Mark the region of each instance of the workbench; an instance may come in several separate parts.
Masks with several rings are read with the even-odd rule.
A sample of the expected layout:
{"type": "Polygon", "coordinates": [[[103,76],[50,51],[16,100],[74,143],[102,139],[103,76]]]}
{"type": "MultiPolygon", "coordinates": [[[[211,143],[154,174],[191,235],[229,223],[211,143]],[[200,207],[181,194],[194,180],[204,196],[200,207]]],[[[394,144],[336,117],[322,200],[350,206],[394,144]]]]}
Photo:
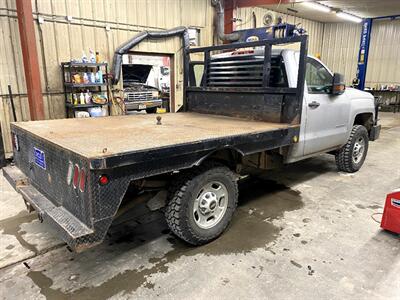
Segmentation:
{"type": "Polygon", "coordinates": [[[376,97],[379,97],[379,103],[382,111],[393,111],[393,113],[400,112],[400,90],[395,91],[387,90],[371,90],[367,92],[369,92],[376,97]]]}

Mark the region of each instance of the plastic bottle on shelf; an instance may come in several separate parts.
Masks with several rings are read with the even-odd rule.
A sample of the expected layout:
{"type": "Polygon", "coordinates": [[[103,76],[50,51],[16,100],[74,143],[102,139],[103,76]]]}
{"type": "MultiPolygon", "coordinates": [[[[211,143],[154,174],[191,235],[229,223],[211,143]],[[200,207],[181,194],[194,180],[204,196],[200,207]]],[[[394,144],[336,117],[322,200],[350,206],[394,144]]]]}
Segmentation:
{"type": "Polygon", "coordinates": [[[92,95],[87,89],[87,92],[85,94],[85,102],[86,104],[90,104],[91,102],[92,95]]]}
{"type": "Polygon", "coordinates": [[[74,93],[72,97],[73,97],[73,103],[74,105],[78,105],[78,98],[76,94],[74,93]]]}
{"type": "Polygon", "coordinates": [[[81,92],[80,95],[80,104],[85,104],[85,97],[83,92],[81,92]]]}
{"type": "Polygon", "coordinates": [[[97,76],[98,74],[98,83],[103,83],[103,74],[101,70],[99,70],[96,75],[97,76]]]}
{"type": "Polygon", "coordinates": [[[92,63],[96,63],[96,59],[94,51],[91,49],[89,49],[90,57],[90,62],[92,63]]]}
{"type": "Polygon", "coordinates": [[[100,80],[99,72],[100,71],[96,72],[95,77],[95,82],[97,83],[101,83],[100,80]]]}
{"type": "Polygon", "coordinates": [[[83,76],[83,82],[84,84],[88,84],[89,82],[89,78],[87,73],[85,72],[83,76]]]}
{"type": "Polygon", "coordinates": [[[87,63],[88,61],[88,59],[85,52],[83,50],[82,53],[82,59],[81,57],[82,63],[87,63]]]}
{"type": "Polygon", "coordinates": [[[91,72],[90,75],[90,81],[91,83],[95,83],[96,81],[95,77],[95,73],[93,72],[91,72]]]}
{"type": "Polygon", "coordinates": [[[100,63],[100,55],[98,51],[96,51],[96,63],[100,63]]]}

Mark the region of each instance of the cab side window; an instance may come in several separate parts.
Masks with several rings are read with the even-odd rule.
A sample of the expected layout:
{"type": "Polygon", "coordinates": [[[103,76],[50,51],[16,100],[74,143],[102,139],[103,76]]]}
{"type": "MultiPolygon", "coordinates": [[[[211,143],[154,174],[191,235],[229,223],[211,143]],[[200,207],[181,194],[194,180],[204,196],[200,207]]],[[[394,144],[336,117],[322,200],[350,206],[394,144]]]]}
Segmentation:
{"type": "Polygon", "coordinates": [[[327,69],[320,63],[313,58],[307,57],[306,62],[306,81],[309,93],[326,94],[331,93],[332,89],[333,77],[327,69]]]}

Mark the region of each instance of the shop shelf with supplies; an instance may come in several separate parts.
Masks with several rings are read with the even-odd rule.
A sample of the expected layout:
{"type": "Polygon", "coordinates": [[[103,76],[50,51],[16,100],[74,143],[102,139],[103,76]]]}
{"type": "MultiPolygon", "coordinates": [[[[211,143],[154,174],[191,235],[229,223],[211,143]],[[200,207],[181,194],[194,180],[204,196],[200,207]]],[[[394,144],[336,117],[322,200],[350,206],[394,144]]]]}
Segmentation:
{"type": "Polygon", "coordinates": [[[107,82],[103,76],[108,73],[108,63],[75,62],[71,61],[72,62],[65,62],[61,63],[66,108],[67,112],[67,117],[74,117],[76,111],[89,111],[90,108],[99,107],[105,110],[105,115],[109,115],[109,102],[110,96],[107,87],[107,82]],[[102,103],[98,101],[93,101],[94,97],[106,100],[106,103],[102,103]],[[82,95],[84,98],[84,103],[82,103],[82,95]]]}

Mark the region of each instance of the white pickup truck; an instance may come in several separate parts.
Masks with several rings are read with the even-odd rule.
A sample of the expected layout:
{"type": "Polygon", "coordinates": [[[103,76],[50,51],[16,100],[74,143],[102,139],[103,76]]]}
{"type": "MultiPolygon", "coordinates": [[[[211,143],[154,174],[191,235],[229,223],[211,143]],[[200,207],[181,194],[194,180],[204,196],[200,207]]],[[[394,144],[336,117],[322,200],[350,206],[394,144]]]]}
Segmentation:
{"type": "MultiPolygon", "coordinates": [[[[299,143],[292,145],[285,157],[285,162],[289,163],[327,152],[335,154],[337,166],[340,171],[354,172],[360,169],[365,159],[368,149],[368,141],[379,138],[380,127],[377,123],[377,105],[373,96],[369,93],[347,87],[342,91],[336,94],[333,90],[334,73],[322,62],[313,56],[306,56],[305,82],[299,143]]],[[[299,52],[292,50],[277,50],[273,53],[282,56],[286,73],[289,87],[295,87],[297,82],[297,76],[299,52]]]]}
{"type": "Polygon", "coordinates": [[[354,172],[360,169],[367,154],[369,141],[377,139],[380,131],[374,99],[370,94],[345,87],[342,76],[332,72],[318,60],[307,55],[307,36],[295,36],[287,38],[189,49],[185,48],[184,63],[185,87],[183,112],[158,115],[143,115],[88,119],[71,119],[13,123],[12,128],[15,165],[3,168],[5,176],[23,196],[29,210],[36,210],[40,219],[51,224],[74,251],[82,251],[102,242],[113,220],[136,201],[143,203],[143,197],[149,196],[150,207],[164,207],[166,220],[173,233],[189,243],[196,245],[204,244],[218,237],[227,227],[234,213],[238,199],[238,178],[257,169],[267,170],[326,152],[334,154],[339,171],[354,172]],[[272,50],[272,46],[286,43],[300,43],[300,51],[286,50],[272,50]],[[191,60],[191,55],[202,52],[203,61],[191,60]],[[129,187],[130,198],[124,198],[129,187]],[[80,128],[79,133],[69,128],[80,128]]]}

